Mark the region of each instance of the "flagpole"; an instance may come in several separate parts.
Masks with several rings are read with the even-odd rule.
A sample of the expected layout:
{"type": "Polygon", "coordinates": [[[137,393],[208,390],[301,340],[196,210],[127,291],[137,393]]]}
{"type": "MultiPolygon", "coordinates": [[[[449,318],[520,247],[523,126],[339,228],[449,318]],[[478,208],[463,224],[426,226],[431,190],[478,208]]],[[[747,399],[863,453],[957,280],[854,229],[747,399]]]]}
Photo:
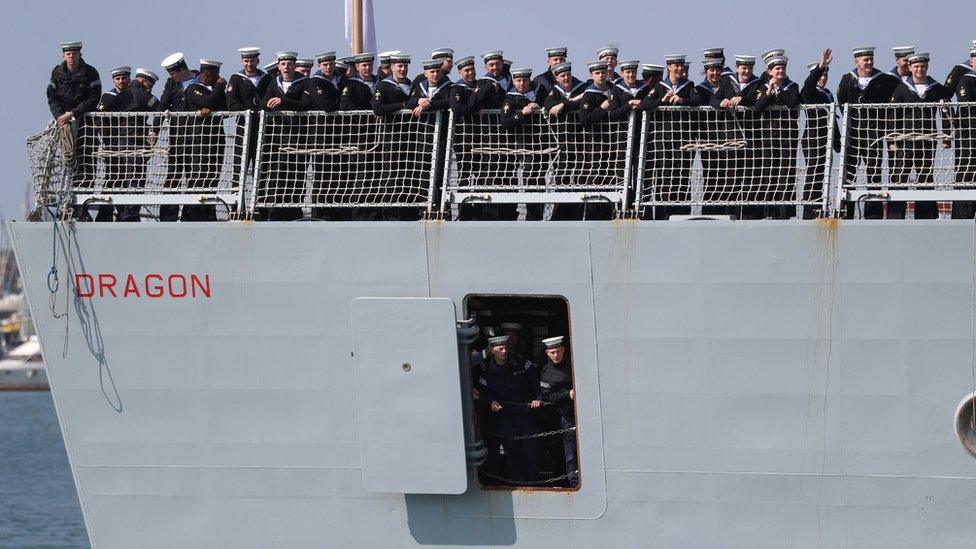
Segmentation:
{"type": "Polygon", "coordinates": [[[363,47],[363,17],[362,0],[351,0],[352,8],[352,53],[357,54],[362,53],[363,47]]]}

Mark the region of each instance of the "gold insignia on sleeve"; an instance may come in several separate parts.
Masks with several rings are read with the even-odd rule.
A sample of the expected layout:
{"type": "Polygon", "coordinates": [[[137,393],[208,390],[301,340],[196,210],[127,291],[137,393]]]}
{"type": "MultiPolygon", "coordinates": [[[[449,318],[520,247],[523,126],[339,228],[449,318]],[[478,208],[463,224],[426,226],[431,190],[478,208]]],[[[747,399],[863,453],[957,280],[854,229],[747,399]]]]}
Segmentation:
{"type": "Polygon", "coordinates": [[[317,88],[316,92],[318,95],[322,95],[323,93],[323,92],[322,88],[317,88]]]}
{"type": "Polygon", "coordinates": [[[756,96],[757,98],[761,96],[762,95],[762,91],[761,89],[757,89],[756,92],[756,96]]]}
{"type": "Polygon", "coordinates": [[[227,88],[227,92],[233,92],[233,85],[228,85],[227,88]]]}
{"type": "Polygon", "coordinates": [[[203,95],[201,91],[199,90],[194,90],[194,93],[198,94],[196,95],[201,95],[201,96],[203,95]]]}
{"type": "Polygon", "coordinates": [[[454,96],[454,98],[456,101],[460,101],[461,99],[461,97],[459,93],[457,93],[454,96]]]}
{"type": "Polygon", "coordinates": [[[349,91],[349,88],[344,88],[342,94],[344,95],[348,95],[349,91]]]}
{"type": "Polygon", "coordinates": [[[583,104],[583,108],[585,109],[589,109],[590,107],[590,105],[588,104],[583,104]]]}
{"type": "Polygon", "coordinates": [[[511,108],[510,104],[506,103],[503,107],[503,111],[506,113],[508,113],[511,109],[511,108]]]}
{"type": "Polygon", "coordinates": [[[381,93],[382,92],[378,91],[374,94],[374,98],[378,100],[379,100],[381,96],[381,93]]]}
{"type": "Polygon", "coordinates": [[[966,90],[965,88],[960,88],[959,92],[959,96],[961,97],[965,97],[967,95],[966,90]]]}
{"type": "Polygon", "coordinates": [[[102,104],[100,103],[97,107],[98,110],[104,110],[105,108],[104,104],[102,104]]]}
{"type": "Polygon", "coordinates": [[[479,86],[476,86],[474,89],[474,93],[477,93],[479,90],[479,86]]]}

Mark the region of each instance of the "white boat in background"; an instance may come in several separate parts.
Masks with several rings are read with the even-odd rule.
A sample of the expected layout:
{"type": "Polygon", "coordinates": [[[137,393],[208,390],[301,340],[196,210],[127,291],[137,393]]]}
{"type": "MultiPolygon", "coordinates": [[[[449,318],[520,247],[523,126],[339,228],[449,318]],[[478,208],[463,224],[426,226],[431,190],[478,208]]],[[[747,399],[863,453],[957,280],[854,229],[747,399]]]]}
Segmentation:
{"type": "Polygon", "coordinates": [[[39,341],[36,335],[32,335],[26,341],[15,347],[0,360],[0,390],[49,390],[49,387],[39,341]]]}

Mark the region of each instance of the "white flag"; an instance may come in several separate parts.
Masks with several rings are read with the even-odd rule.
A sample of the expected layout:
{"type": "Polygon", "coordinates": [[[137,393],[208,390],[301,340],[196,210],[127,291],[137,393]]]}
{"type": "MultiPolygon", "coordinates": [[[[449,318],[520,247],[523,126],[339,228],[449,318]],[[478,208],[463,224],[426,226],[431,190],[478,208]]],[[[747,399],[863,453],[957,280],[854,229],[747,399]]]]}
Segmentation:
{"type": "MultiPolygon", "coordinates": [[[[376,52],[376,45],[375,30],[372,0],[360,0],[362,4],[362,52],[376,52]]],[[[345,30],[346,38],[352,48],[353,34],[353,15],[352,2],[355,0],[345,0],[345,9],[346,23],[345,30]]]]}

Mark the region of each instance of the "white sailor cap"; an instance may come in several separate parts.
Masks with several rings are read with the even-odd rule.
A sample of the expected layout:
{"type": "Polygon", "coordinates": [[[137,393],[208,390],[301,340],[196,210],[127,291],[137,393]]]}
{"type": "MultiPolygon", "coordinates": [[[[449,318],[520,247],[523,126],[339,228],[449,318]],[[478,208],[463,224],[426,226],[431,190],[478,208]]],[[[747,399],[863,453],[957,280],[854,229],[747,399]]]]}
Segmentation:
{"type": "Polygon", "coordinates": [[[514,322],[506,322],[499,325],[499,330],[503,333],[513,333],[517,334],[521,332],[523,328],[522,324],[514,322]]]}
{"type": "Polygon", "coordinates": [[[495,336],[487,338],[488,343],[490,347],[507,346],[510,342],[509,336],[505,335],[495,336]]]}
{"type": "Polygon", "coordinates": [[[507,59],[503,59],[503,66],[508,67],[510,68],[514,63],[514,61],[507,59]]]}
{"type": "Polygon", "coordinates": [[[786,66],[788,63],[788,57],[783,55],[779,55],[777,56],[772,56],[765,59],[765,64],[767,68],[772,68],[776,66],[786,66]]]}
{"type": "Polygon", "coordinates": [[[75,51],[81,51],[83,44],[81,41],[76,41],[74,42],[61,42],[60,45],[62,52],[75,51]]]}
{"type": "Polygon", "coordinates": [[[551,71],[554,75],[558,75],[564,72],[568,72],[572,70],[572,63],[568,61],[560,63],[552,67],[551,71]]]}
{"type": "Polygon", "coordinates": [[[219,71],[222,64],[220,61],[210,59],[202,58],[198,60],[200,64],[199,69],[201,71],[206,71],[210,70],[215,71],[219,71]]]}
{"type": "MultiPolygon", "coordinates": [[[[808,70],[808,71],[812,71],[819,66],[819,62],[815,62],[805,65],[808,70]]],[[[825,71],[826,70],[830,67],[824,67],[825,71]]]]}
{"type": "Polygon", "coordinates": [[[542,343],[546,349],[552,349],[557,348],[563,346],[564,336],[556,336],[548,338],[542,339],[542,343]]]}
{"type": "Polygon", "coordinates": [[[907,57],[915,52],[915,46],[897,46],[892,48],[893,53],[896,59],[897,58],[907,57]]]}
{"type": "Polygon", "coordinates": [[[514,68],[510,71],[513,78],[526,78],[531,77],[533,70],[532,68],[514,68]]]}
{"type": "Polygon", "coordinates": [[[629,60],[618,63],[617,68],[622,71],[623,70],[636,70],[640,66],[640,62],[637,60],[629,60]]]}
{"type": "Polygon", "coordinates": [[[132,71],[130,66],[121,66],[110,69],[110,73],[113,78],[117,76],[126,75],[130,75],[132,71]]]}
{"type": "Polygon", "coordinates": [[[430,60],[425,60],[421,63],[423,71],[432,70],[438,70],[442,67],[443,63],[440,59],[428,59],[430,60]]]}
{"type": "Polygon", "coordinates": [[[307,58],[298,58],[295,62],[297,67],[306,67],[311,68],[315,63],[313,59],[307,58]]]}
{"type": "Polygon", "coordinates": [[[604,71],[608,69],[608,63],[605,61],[591,61],[587,63],[587,67],[589,72],[591,73],[595,71],[604,71]]]}
{"type": "Polygon", "coordinates": [[[686,60],[687,54],[666,54],[665,57],[665,65],[682,64],[687,64],[686,60]]]}
{"type": "Polygon", "coordinates": [[[267,71],[277,70],[277,61],[273,61],[275,62],[270,62],[263,66],[263,70],[267,71]]]}
{"type": "Polygon", "coordinates": [[[390,63],[391,56],[402,53],[401,50],[389,50],[387,51],[381,52],[378,54],[379,60],[381,64],[386,64],[390,63]]]}
{"type": "Polygon", "coordinates": [[[597,59],[601,59],[607,56],[617,57],[620,50],[616,47],[610,46],[606,46],[596,51],[597,59]]]}
{"type": "Polygon", "coordinates": [[[298,53],[294,51],[279,51],[274,55],[278,62],[285,61],[297,61],[298,57],[298,53]]]}
{"type": "Polygon", "coordinates": [[[335,67],[338,69],[344,70],[348,70],[350,66],[350,65],[343,61],[338,61],[338,59],[335,63],[335,67]]]}
{"type": "Polygon", "coordinates": [[[873,46],[859,46],[852,48],[854,58],[869,56],[873,57],[876,48],[873,46]]]}
{"type": "Polygon", "coordinates": [[[317,63],[321,63],[327,61],[336,61],[336,51],[329,51],[327,52],[323,52],[315,53],[313,57],[317,63]]]}
{"type": "Polygon", "coordinates": [[[725,61],[724,57],[707,57],[702,61],[703,69],[716,68],[724,68],[725,61]]]}
{"type": "Polygon", "coordinates": [[[486,63],[492,60],[503,60],[504,56],[502,50],[489,50],[481,54],[482,60],[486,63]]]}
{"type": "Polygon", "coordinates": [[[764,62],[772,57],[782,56],[786,53],[784,49],[778,48],[780,49],[772,49],[764,51],[761,56],[764,62]]]}
{"type": "Polygon", "coordinates": [[[186,66],[184,55],[182,52],[176,52],[164,58],[164,59],[161,63],[161,67],[167,71],[171,71],[177,69],[181,65],[186,66]]]}
{"type": "Polygon", "coordinates": [[[970,57],[976,57],[976,47],[975,47],[969,51],[970,57]]]}
{"type": "Polygon", "coordinates": [[[972,40],[971,43],[972,49],[976,49],[976,40],[972,40]]]}
{"type": "Polygon", "coordinates": [[[411,61],[411,57],[409,54],[405,54],[401,52],[399,52],[390,55],[389,60],[390,64],[397,64],[402,63],[409,64],[411,61]]]}
{"type": "Polygon", "coordinates": [[[437,48],[431,51],[430,54],[431,59],[438,59],[449,58],[453,59],[454,55],[454,51],[452,48],[448,48],[437,48]]]}
{"type": "Polygon", "coordinates": [[[257,58],[260,56],[260,47],[243,47],[238,49],[238,51],[242,59],[246,59],[257,58]]]}
{"type": "Polygon", "coordinates": [[[136,77],[142,77],[147,78],[153,81],[153,82],[157,82],[159,78],[158,78],[157,74],[147,69],[141,67],[136,69],[135,73],[136,77]]]}
{"type": "Polygon", "coordinates": [[[375,59],[375,54],[372,52],[364,52],[350,57],[350,62],[354,64],[365,63],[372,63],[375,59]]]}
{"type": "Polygon", "coordinates": [[[652,64],[642,64],[642,71],[646,73],[663,73],[665,69],[664,65],[652,64]]]}
{"type": "Polygon", "coordinates": [[[930,54],[927,52],[921,52],[917,53],[914,53],[908,56],[907,60],[909,64],[920,63],[928,63],[930,60],[930,54]]]}
{"type": "Polygon", "coordinates": [[[740,55],[735,55],[735,62],[736,66],[754,66],[756,61],[756,56],[740,55]]]}
{"type": "Polygon", "coordinates": [[[703,49],[702,52],[703,56],[707,59],[718,58],[724,58],[724,47],[714,47],[712,48],[703,49]]]}
{"type": "Polygon", "coordinates": [[[554,47],[549,47],[545,49],[547,57],[564,57],[564,58],[568,56],[568,48],[564,46],[556,46],[554,47]]]}
{"type": "Polygon", "coordinates": [[[456,60],[455,63],[456,68],[460,69],[469,66],[474,65],[474,56],[466,56],[456,60]]]}

